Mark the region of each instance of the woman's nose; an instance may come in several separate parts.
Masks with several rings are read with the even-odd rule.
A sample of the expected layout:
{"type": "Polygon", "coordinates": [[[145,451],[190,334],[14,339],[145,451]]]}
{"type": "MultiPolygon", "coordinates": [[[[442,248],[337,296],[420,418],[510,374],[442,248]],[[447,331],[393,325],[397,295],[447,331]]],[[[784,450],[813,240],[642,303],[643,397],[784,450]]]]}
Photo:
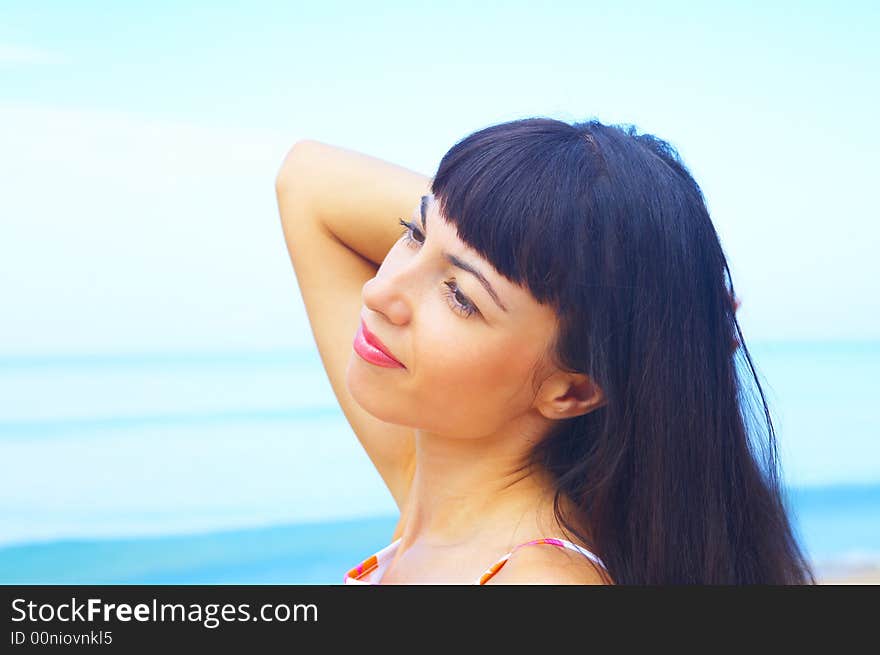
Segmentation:
{"type": "Polygon", "coordinates": [[[392,273],[380,269],[378,273],[364,284],[362,288],[362,300],[364,305],[371,310],[382,314],[392,323],[398,325],[406,323],[410,320],[412,308],[411,292],[407,289],[402,272],[392,273]]]}

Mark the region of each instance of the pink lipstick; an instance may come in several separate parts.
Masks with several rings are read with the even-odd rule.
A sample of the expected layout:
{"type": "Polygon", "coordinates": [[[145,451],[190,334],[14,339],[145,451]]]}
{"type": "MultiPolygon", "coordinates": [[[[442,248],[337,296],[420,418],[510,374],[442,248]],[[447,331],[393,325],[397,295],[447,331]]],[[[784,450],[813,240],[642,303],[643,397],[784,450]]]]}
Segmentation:
{"type": "Polygon", "coordinates": [[[403,364],[396,360],[390,352],[374,334],[370,332],[362,321],[361,321],[353,343],[353,347],[356,353],[366,361],[373,364],[383,367],[392,368],[406,368],[403,364]]]}

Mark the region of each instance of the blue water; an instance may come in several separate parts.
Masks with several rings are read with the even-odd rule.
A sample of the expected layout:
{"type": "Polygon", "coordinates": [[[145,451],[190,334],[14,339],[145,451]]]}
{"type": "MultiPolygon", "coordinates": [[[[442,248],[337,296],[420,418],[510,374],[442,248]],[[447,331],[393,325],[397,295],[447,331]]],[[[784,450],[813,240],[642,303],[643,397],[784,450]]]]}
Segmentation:
{"type": "MultiPolygon", "coordinates": [[[[0,573],[0,583],[337,583],[348,568],[387,543],[396,523],[395,505],[339,410],[316,351],[297,353],[84,357],[0,358],[0,573]]],[[[875,560],[880,556],[880,422],[870,410],[878,386],[872,380],[880,362],[880,343],[819,343],[751,345],[776,425],[785,481],[791,489],[792,517],[809,556],[816,562],[875,560]]]]}
{"type": "Polygon", "coordinates": [[[396,523],[395,517],[324,523],[308,523],[243,530],[221,531],[200,535],[98,540],[75,540],[13,546],[0,550],[0,583],[9,584],[340,584],[346,571],[388,543],[396,523]]]}

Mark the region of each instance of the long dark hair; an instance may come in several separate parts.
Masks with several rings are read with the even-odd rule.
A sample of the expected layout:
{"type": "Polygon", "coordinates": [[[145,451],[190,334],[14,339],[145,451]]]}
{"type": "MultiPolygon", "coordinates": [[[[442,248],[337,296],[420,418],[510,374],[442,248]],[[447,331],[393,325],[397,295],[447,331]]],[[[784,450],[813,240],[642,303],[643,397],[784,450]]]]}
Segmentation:
{"type": "Polygon", "coordinates": [[[496,267],[498,272],[556,311],[558,336],[551,355],[563,370],[586,374],[604,392],[605,404],[583,415],[559,421],[531,453],[526,466],[538,465],[551,472],[557,485],[554,506],[557,521],[601,557],[616,584],[816,584],[816,580],[791,528],[769,410],[736,316],[735,294],[728,264],[699,187],[671,144],[632,126],[606,125],[596,120],[575,124],[534,116],[487,127],[459,140],[443,157],[430,186],[444,217],[455,225],[459,237],[496,267]],[[559,501],[563,494],[573,501],[579,515],[566,517],[559,501]],[[761,406],[754,406],[749,381],[756,384],[761,406]]]}

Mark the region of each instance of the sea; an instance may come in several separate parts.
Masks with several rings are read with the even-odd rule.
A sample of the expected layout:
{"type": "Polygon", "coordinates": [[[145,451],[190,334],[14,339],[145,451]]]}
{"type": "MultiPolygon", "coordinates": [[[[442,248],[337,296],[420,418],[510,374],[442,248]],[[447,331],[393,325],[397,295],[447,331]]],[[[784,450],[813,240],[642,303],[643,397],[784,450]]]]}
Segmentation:
{"type": "MultiPolygon", "coordinates": [[[[339,584],[347,570],[388,543],[397,521],[396,506],[339,409],[316,350],[301,351],[0,356],[0,584],[339,584]]],[[[876,412],[880,342],[761,342],[749,346],[771,413],[791,517],[797,536],[819,575],[880,563],[880,424],[876,412]]]]}

